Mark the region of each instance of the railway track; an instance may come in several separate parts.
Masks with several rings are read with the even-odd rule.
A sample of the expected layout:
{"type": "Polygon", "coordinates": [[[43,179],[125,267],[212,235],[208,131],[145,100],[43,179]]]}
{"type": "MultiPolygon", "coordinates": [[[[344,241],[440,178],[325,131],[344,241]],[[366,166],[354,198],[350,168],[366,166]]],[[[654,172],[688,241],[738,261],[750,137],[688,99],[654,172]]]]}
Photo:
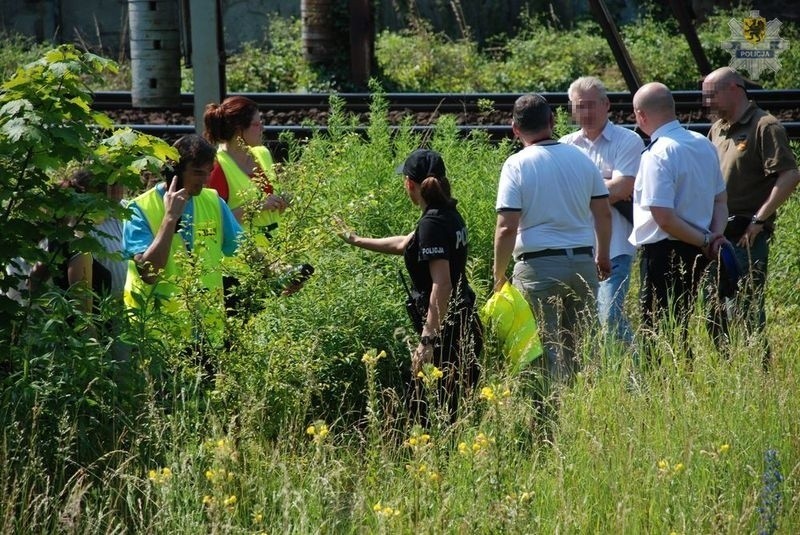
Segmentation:
{"type": "MultiPolygon", "coordinates": [[[[473,94],[385,93],[391,123],[410,115],[416,120],[412,130],[423,133],[430,131],[435,118],[442,114],[456,114],[459,131],[466,133],[475,130],[485,131],[491,139],[511,138],[510,117],[512,107],[517,94],[493,93],[479,93],[473,94]]],[[[257,102],[265,116],[264,139],[269,145],[276,146],[281,132],[289,132],[301,139],[326,130],[330,94],[320,93],[307,94],[293,93],[230,93],[243,95],[257,102]]],[[[133,109],[130,91],[95,92],[93,107],[123,119],[116,122],[156,136],[172,138],[194,131],[193,93],[181,93],[179,106],[166,109],[133,109]],[[170,115],[170,120],[147,120],[154,114],[170,115]]],[[[800,89],[779,91],[765,90],[750,90],[748,95],[762,106],[781,119],[791,139],[800,139],[800,89]]],[[[680,120],[689,128],[702,133],[708,132],[710,120],[704,113],[700,91],[675,91],[674,95],[680,120]]],[[[612,120],[633,129],[632,95],[627,92],[609,92],[612,120]]],[[[339,93],[345,111],[363,116],[362,124],[366,124],[372,96],[368,93],[339,93]]],[[[568,106],[567,93],[542,93],[554,107],[568,106]]],[[[356,127],[355,131],[365,131],[367,127],[356,127]]]]}

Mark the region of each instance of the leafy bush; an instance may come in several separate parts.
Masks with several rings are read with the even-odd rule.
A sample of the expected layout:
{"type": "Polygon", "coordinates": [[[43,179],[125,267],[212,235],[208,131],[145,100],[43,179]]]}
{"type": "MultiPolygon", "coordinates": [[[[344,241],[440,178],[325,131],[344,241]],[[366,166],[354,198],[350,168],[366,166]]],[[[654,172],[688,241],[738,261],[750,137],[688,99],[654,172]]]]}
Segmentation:
{"type": "Polygon", "coordinates": [[[415,31],[405,30],[398,33],[383,31],[376,40],[375,49],[376,60],[386,80],[387,89],[401,91],[438,92],[465,92],[488,91],[492,88],[484,78],[485,60],[478,51],[477,44],[465,39],[454,41],[440,33],[433,33],[427,25],[421,23],[415,31]]]}
{"type": "MultiPolygon", "coordinates": [[[[541,17],[523,16],[520,32],[492,51],[481,51],[474,43],[466,41],[453,42],[441,35],[433,34],[423,25],[398,33],[383,31],[376,39],[376,58],[387,87],[405,91],[479,91],[498,92],[565,91],[573,79],[585,75],[594,75],[603,79],[610,90],[627,90],[626,85],[608,44],[597,24],[590,21],[579,22],[573,29],[555,29],[541,17]]],[[[620,27],[620,32],[642,81],[661,81],[674,90],[697,89],[701,77],[686,40],[673,19],[660,20],[653,15],[651,7],[645,9],[638,19],[620,27]]],[[[731,39],[728,23],[732,18],[741,18],[748,13],[740,8],[732,11],[718,11],[697,27],[698,36],[713,69],[730,63],[730,54],[722,48],[722,43],[731,39]]],[[[782,67],[777,73],[767,72],[762,75],[764,88],[792,87],[800,71],[800,50],[794,45],[781,54],[782,67]]],[[[794,43],[799,37],[797,25],[784,22],[780,35],[794,43]]]]}
{"type": "Polygon", "coordinates": [[[41,44],[35,42],[33,38],[27,37],[20,34],[0,31],[0,42],[2,42],[2,46],[0,46],[0,80],[6,80],[12,76],[18,68],[39,58],[45,50],[49,49],[51,46],[45,43],[41,44]]]}
{"type": "MultiPolygon", "coordinates": [[[[278,92],[325,91],[330,89],[329,82],[321,77],[320,73],[312,68],[303,56],[300,20],[271,16],[268,20],[268,27],[265,33],[265,39],[262,43],[250,42],[243,44],[242,49],[229,56],[226,68],[227,86],[229,92],[278,92]]],[[[190,73],[184,73],[183,90],[190,91],[193,83],[190,73]]]]}
{"type": "MultiPolygon", "coordinates": [[[[101,194],[82,194],[55,186],[54,178],[71,165],[80,165],[92,172],[98,186],[115,183],[139,186],[139,171],[156,170],[168,155],[174,157],[175,151],[161,140],[126,130],[110,131],[111,119],[90,109],[91,95],[85,83],[116,67],[113,62],[65,45],[51,50],[3,83],[0,99],[0,223],[5,228],[0,239],[0,264],[5,268],[20,258],[32,264],[40,262],[52,272],[66,260],[63,253],[49,253],[39,246],[43,239],[72,244],[71,252],[100,252],[97,241],[87,236],[98,214],[110,214],[124,218],[124,210],[101,194]]],[[[121,317],[118,308],[101,307],[98,317],[77,307],[82,288],[75,288],[66,293],[48,290],[47,284],[41,294],[30,294],[23,304],[0,294],[0,339],[6,349],[1,358],[0,395],[2,427],[24,430],[17,443],[23,450],[14,452],[24,459],[38,458],[52,470],[99,458],[132,414],[125,411],[133,400],[128,394],[137,381],[120,382],[116,364],[110,360],[110,348],[120,333],[103,328],[108,319],[121,317]],[[24,442],[36,440],[35,448],[24,442]]],[[[25,284],[27,274],[12,275],[4,270],[0,276],[0,291],[25,284]]]]}
{"type": "Polygon", "coordinates": [[[496,87],[498,91],[520,92],[535,91],[566,91],[570,83],[579,76],[588,75],[598,76],[605,80],[610,89],[620,89],[625,86],[610,50],[597,25],[592,22],[581,23],[574,29],[559,32],[550,26],[541,24],[537,19],[528,18],[519,35],[509,40],[504,49],[506,57],[493,71],[496,77],[496,87]]]}

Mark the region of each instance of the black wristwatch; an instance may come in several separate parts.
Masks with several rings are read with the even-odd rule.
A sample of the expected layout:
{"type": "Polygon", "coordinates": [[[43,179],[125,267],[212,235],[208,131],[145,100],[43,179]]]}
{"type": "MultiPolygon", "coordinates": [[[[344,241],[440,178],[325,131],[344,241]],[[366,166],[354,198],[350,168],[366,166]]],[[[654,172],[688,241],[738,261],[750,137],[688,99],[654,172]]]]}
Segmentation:
{"type": "Polygon", "coordinates": [[[751,220],[751,224],[758,225],[763,225],[767,222],[765,220],[761,220],[755,215],[754,215],[751,220]]]}
{"type": "Polygon", "coordinates": [[[424,346],[434,346],[438,344],[439,342],[439,337],[437,336],[433,336],[423,335],[420,339],[420,344],[424,346]]]}

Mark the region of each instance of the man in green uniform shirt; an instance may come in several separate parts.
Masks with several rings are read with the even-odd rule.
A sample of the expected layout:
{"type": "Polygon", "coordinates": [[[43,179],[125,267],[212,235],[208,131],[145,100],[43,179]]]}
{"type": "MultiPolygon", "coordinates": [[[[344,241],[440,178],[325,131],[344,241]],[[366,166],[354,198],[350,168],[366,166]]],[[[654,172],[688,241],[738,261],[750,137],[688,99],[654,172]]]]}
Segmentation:
{"type": "MultiPolygon", "coordinates": [[[[770,238],[773,233],[777,210],[791,195],[800,180],[800,174],[784,128],[775,117],[761,109],[748,98],[743,78],[728,66],[712,71],[705,79],[702,86],[703,102],[719,118],[711,127],[709,137],[718,150],[722,173],[727,185],[729,220],[725,235],[734,245],[742,272],[746,275],[741,299],[742,315],[746,320],[747,333],[759,335],[765,367],[769,363],[770,351],[764,333],[766,322],[764,299],[770,238]]],[[[717,318],[718,334],[728,335],[727,318],[721,312],[717,318]]]]}

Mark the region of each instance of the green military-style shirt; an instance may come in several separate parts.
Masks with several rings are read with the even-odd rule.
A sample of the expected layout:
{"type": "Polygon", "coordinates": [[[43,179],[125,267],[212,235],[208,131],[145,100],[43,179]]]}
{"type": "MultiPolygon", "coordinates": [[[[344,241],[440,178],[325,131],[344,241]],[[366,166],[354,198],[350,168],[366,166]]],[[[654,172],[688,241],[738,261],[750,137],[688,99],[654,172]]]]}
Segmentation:
{"type": "MultiPolygon", "coordinates": [[[[785,129],[775,117],[751,102],[740,119],[732,124],[722,120],[716,121],[712,126],[708,136],[718,150],[722,173],[727,185],[729,214],[750,217],[756,213],[769,196],[780,173],[797,167],[785,129]]],[[[768,221],[773,222],[775,214],[768,221]]]]}

